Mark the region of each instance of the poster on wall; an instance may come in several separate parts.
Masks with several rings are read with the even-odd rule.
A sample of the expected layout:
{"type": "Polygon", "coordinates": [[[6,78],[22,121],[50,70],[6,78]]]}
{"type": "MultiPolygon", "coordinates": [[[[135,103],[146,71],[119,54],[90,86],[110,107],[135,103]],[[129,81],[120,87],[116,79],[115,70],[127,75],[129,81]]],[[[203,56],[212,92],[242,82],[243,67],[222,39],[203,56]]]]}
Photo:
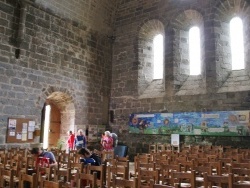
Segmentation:
{"type": "Polygon", "coordinates": [[[131,114],[129,118],[129,133],[148,134],[164,134],[197,135],[209,135],[214,136],[218,135],[229,136],[250,136],[250,124],[249,117],[250,111],[213,111],[209,112],[197,112],[163,113],[149,113],[131,114]]]}
{"type": "Polygon", "coordinates": [[[179,134],[171,134],[171,145],[177,146],[180,145],[180,141],[179,134]]]}
{"type": "Polygon", "coordinates": [[[14,130],[16,129],[16,119],[9,119],[9,121],[8,128],[14,130]]]}

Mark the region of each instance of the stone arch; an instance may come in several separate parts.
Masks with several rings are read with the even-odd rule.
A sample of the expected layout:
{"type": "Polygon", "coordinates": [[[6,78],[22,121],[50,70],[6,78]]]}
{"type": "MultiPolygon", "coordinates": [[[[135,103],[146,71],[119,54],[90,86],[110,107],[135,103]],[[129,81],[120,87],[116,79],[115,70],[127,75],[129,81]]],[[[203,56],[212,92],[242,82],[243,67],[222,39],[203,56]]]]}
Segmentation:
{"type": "Polygon", "coordinates": [[[154,93],[154,97],[156,97],[164,93],[164,81],[163,79],[159,80],[153,80],[153,41],[154,37],[158,34],[162,34],[164,39],[165,37],[164,26],[159,20],[155,19],[151,19],[143,23],[143,24],[140,28],[138,35],[138,50],[137,48],[138,56],[138,63],[139,61],[138,70],[138,92],[140,96],[140,97],[144,98],[153,97],[152,94],[154,93]],[[153,89],[154,91],[153,93],[152,91],[153,89]]]}
{"type": "Polygon", "coordinates": [[[204,94],[206,91],[206,85],[205,66],[204,61],[205,57],[204,40],[204,22],[202,14],[196,10],[188,9],[179,14],[173,21],[171,25],[172,25],[174,33],[173,40],[173,71],[174,79],[173,84],[174,92],[178,95],[187,95],[204,94]],[[200,27],[201,39],[201,75],[195,76],[190,76],[189,53],[189,39],[188,37],[189,33],[189,29],[194,26],[200,27]]]}
{"type": "Polygon", "coordinates": [[[77,128],[76,129],[75,122],[75,109],[74,99],[75,97],[72,91],[68,90],[64,88],[61,88],[53,87],[52,86],[48,88],[43,90],[43,97],[46,104],[52,104],[56,106],[59,109],[61,117],[61,121],[60,138],[64,140],[68,139],[67,138],[67,131],[70,130],[74,131],[75,132],[77,128]]]}
{"type": "MultiPolygon", "coordinates": [[[[240,84],[236,82],[238,77],[241,76],[240,80],[244,80],[244,78],[248,78],[250,71],[250,67],[249,63],[250,59],[250,54],[248,53],[250,49],[250,36],[249,32],[250,28],[249,22],[250,24],[250,4],[243,0],[228,0],[226,1],[221,1],[214,7],[215,17],[215,25],[214,29],[215,37],[215,48],[216,70],[216,79],[218,86],[218,92],[226,92],[235,91],[235,86],[240,84]],[[230,20],[236,16],[241,18],[243,22],[244,28],[244,34],[245,60],[245,69],[237,71],[232,71],[231,48],[230,43],[230,26],[229,28],[230,20]],[[231,85],[234,87],[227,87],[231,85]]],[[[240,91],[249,90],[249,87],[242,87],[236,89],[240,91]]]]}
{"type": "Polygon", "coordinates": [[[57,99],[61,99],[61,101],[64,101],[64,105],[59,105],[58,107],[60,107],[60,110],[63,110],[63,108],[65,105],[66,104],[70,102],[74,102],[75,94],[71,91],[65,88],[62,88],[50,86],[51,87],[45,88],[42,90],[42,95],[44,100],[49,100],[49,99],[54,97],[54,99],[59,98],[57,99]]]}

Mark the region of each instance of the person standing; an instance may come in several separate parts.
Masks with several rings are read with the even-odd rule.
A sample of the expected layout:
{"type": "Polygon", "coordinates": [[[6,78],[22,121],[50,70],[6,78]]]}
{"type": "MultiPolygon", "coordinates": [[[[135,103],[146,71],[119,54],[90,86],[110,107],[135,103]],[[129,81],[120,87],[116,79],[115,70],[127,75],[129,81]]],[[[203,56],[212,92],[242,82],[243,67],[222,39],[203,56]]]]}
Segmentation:
{"type": "Polygon", "coordinates": [[[75,145],[77,150],[81,148],[85,148],[86,146],[86,139],[84,135],[83,136],[83,132],[80,128],[80,130],[78,130],[78,134],[75,138],[75,145]]]}
{"type": "Polygon", "coordinates": [[[101,150],[103,150],[104,139],[105,137],[105,132],[103,132],[101,136],[100,145],[101,143],[101,150]]]}
{"type": "Polygon", "coordinates": [[[118,137],[116,133],[111,133],[111,134],[113,141],[113,147],[117,147],[118,143],[118,137]]]}
{"type": "Polygon", "coordinates": [[[110,131],[105,131],[105,136],[103,138],[102,142],[103,150],[108,151],[110,151],[114,149],[113,144],[113,139],[111,134],[110,131]]]}
{"type": "Polygon", "coordinates": [[[69,133],[68,134],[69,136],[67,142],[67,144],[68,152],[74,149],[75,140],[75,136],[71,130],[67,132],[69,133]]]}

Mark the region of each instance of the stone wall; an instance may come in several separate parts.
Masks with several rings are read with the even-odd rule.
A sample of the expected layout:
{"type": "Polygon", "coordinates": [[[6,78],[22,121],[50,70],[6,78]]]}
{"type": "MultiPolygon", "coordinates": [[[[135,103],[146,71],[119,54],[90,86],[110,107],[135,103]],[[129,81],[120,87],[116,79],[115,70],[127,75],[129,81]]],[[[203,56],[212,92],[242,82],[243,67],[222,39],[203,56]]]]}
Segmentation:
{"type": "MultiPolygon", "coordinates": [[[[129,1],[120,1],[116,17],[115,28],[115,34],[116,38],[113,49],[113,67],[110,109],[114,111],[114,122],[110,126],[119,133],[119,139],[121,143],[129,146],[129,152],[131,156],[141,152],[148,152],[148,144],[160,142],[170,143],[170,135],[136,135],[128,133],[128,121],[130,113],[163,112],[200,112],[216,110],[249,110],[250,106],[249,70],[248,66],[249,62],[249,46],[247,42],[249,38],[249,16],[250,4],[244,0],[229,0],[225,1],[221,0],[198,0],[180,1],[176,0],[164,1],[159,0],[153,1],[142,1],[133,0],[129,1]],[[152,20],[157,20],[163,24],[164,30],[165,42],[164,78],[162,82],[165,83],[164,95],[151,85],[158,86],[153,81],[143,88],[150,90],[152,94],[143,95],[141,91],[142,86],[140,84],[142,74],[140,74],[143,64],[140,54],[143,53],[141,45],[141,29],[152,20]],[[238,15],[243,20],[244,26],[245,54],[246,69],[238,71],[231,71],[230,44],[229,37],[229,28],[224,27],[234,15],[238,15]],[[187,37],[184,33],[193,25],[195,24],[201,27],[202,73],[199,77],[190,77],[187,73],[188,65],[187,54],[187,37]]],[[[249,141],[249,137],[221,137],[181,136],[181,143],[194,144],[204,143],[218,145],[231,145],[234,147],[250,147],[249,141]]],[[[144,57],[147,57],[148,52],[145,52],[144,57]]]]}
{"type": "MultiPolygon", "coordinates": [[[[125,144],[129,146],[129,152],[131,156],[141,152],[148,152],[148,144],[160,142],[170,143],[170,135],[132,135],[128,133],[128,122],[129,114],[141,112],[180,112],[220,110],[249,110],[250,102],[250,95],[249,62],[250,58],[249,31],[249,3],[245,0],[191,0],[187,1],[171,0],[166,1],[160,0],[149,1],[135,0],[126,1],[122,0],[79,1],[57,0],[22,0],[18,1],[10,0],[0,0],[0,144],[5,144],[6,125],[8,117],[25,117],[34,119],[39,126],[41,119],[41,111],[46,100],[52,93],[62,93],[67,95],[65,103],[70,99],[69,111],[73,111],[75,125],[80,128],[90,124],[108,124],[108,110],[112,110],[114,114],[114,121],[110,122],[109,128],[118,133],[120,144],[125,144]],[[244,32],[246,69],[232,72],[231,68],[228,28],[228,23],[233,15],[239,15],[244,22],[244,32]],[[187,29],[194,24],[200,25],[202,33],[202,74],[198,77],[193,78],[188,75],[187,44],[187,29]],[[164,79],[158,81],[152,80],[152,76],[146,78],[152,68],[152,50],[149,38],[151,31],[163,33],[164,37],[165,50],[164,61],[164,79]],[[143,41],[148,46],[141,46],[143,41]]],[[[186,136],[181,138],[181,142],[196,144],[200,142],[245,147],[249,147],[248,137],[212,137],[186,136]]],[[[68,112],[60,105],[64,114],[68,112]]],[[[68,119],[67,115],[62,117],[68,119]]]]}
{"type": "MultiPolygon", "coordinates": [[[[74,122],[69,121],[71,127],[72,122],[79,128],[84,125],[93,124],[95,125],[107,123],[108,112],[108,108],[102,108],[109,105],[107,99],[110,94],[112,41],[108,36],[111,35],[113,30],[111,17],[114,12],[115,4],[110,4],[108,0],[101,3],[94,1],[33,1],[23,0],[19,1],[5,0],[0,0],[0,112],[0,144],[5,144],[6,125],[8,117],[23,117],[35,119],[37,125],[41,124],[41,111],[48,96],[54,92],[60,92],[68,95],[63,102],[67,103],[69,97],[73,104],[68,111],[74,110],[75,115],[74,122]]],[[[65,108],[60,110],[65,112],[65,108]]]]}

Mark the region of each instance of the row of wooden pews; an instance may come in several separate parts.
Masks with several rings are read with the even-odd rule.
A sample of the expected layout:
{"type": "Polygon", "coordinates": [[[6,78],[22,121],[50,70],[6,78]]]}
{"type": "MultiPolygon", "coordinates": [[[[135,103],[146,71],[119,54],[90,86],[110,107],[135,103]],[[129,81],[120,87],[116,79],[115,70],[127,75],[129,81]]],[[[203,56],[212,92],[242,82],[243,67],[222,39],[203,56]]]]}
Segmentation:
{"type": "Polygon", "coordinates": [[[137,178],[138,183],[138,187],[150,188],[151,180],[153,180],[155,184],[160,184],[175,187],[210,187],[214,185],[222,187],[250,187],[250,167],[249,159],[250,149],[237,149],[228,147],[224,148],[221,146],[190,146],[185,148],[179,152],[175,150],[159,150],[159,152],[154,152],[143,154],[138,154],[134,159],[134,174],[129,175],[132,178],[137,178]]]}
{"type": "Polygon", "coordinates": [[[103,164],[99,166],[84,165],[84,164],[79,162],[79,156],[76,150],[71,151],[68,153],[58,150],[52,150],[59,165],[53,166],[38,166],[36,169],[36,159],[31,155],[29,150],[21,150],[20,148],[4,149],[0,151],[0,187],[2,188],[6,187],[11,188],[26,188],[28,183],[30,188],[47,188],[45,187],[54,188],[65,188],[69,187],[74,188],[79,188],[85,186],[104,188],[113,186],[112,177],[110,174],[114,174],[127,180],[129,176],[129,164],[128,157],[122,157],[114,156],[114,151],[107,152],[103,151],[99,153],[103,160],[103,164]],[[30,171],[34,172],[34,168],[36,171],[31,176],[30,171]]]}
{"type": "Polygon", "coordinates": [[[79,188],[85,186],[105,188],[133,187],[144,188],[179,187],[189,187],[193,188],[200,187],[210,187],[214,185],[222,187],[234,188],[243,187],[250,187],[250,151],[247,149],[240,149],[218,146],[188,146],[179,151],[167,147],[144,154],[137,154],[134,158],[134,172],[130,174],[130,162],[127,157],[122,157],[114,156],[114,151],[108,152],[100,151],[99,154],[103,160],[103,164],[99,166],[84,165],[79,162],[79,156],[75,150],[66,153],[65,151],[53,150],[58,163],[58,166],[38,167],[36,173],[29,175],[29,171],[35,168],[35,161],[32,155],[30,155],[29,150],[24,150],[19,148],[6,150],[0,150],[0,187],[25,187],[25,182],[29,182],[31,188],[35,187],[44,188],[42,187],[79,188]]]}

